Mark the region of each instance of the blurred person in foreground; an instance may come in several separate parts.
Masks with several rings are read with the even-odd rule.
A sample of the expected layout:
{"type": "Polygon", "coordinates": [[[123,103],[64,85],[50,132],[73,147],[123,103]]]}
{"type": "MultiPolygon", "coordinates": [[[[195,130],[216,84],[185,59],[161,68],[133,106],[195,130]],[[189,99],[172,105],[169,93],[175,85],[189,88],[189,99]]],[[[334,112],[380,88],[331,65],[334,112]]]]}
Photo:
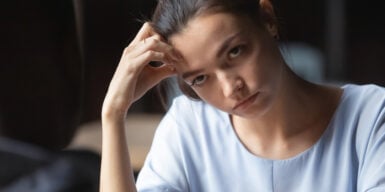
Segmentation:
{"type": "Polygon", "coordinates": [[[1,90],[0,99],[0,192],[72,192],[97,191],[99,180],[100,156],[92,151],[67,149],[75,134],[80,121],[81,107],[81,76],[80,72],[81,64],[76,36],[72,1],[30,0],[2,1],[0,16],[2,28],[0,32],[0,86],[1,90]]]}

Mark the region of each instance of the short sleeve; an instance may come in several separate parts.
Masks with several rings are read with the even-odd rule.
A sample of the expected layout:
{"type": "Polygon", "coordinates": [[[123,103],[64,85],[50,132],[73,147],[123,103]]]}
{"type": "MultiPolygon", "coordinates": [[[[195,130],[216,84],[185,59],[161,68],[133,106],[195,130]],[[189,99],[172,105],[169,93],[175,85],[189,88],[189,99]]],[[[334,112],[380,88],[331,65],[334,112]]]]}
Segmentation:
{"type": "Polygon", "coordinates": [[[136,185],[137,185],[138,191],[145,192],[161,192],[165,191],[169,192],[188,191],[186,177],[184,172],[183,163],[180,132],[176,119],[176,113],[175,109],[171,108],[162,120],[155,133],[152,145],[143,167],[139,173],[136,185]]]}
{"type": "MultiPolygon", "coordinates": [[[[373,121],[372,128],[368,134],[363,134],[366,138],[365,149],[361,155],[360,154],[359,163],[358,182],[357,186],[358,192],[385,192],[385,98],[384,93],[381,97],[376,99],[376,104],[372,106],[372,110],[376,111],[377,113],[375,120],[373,121]]],[[[358,134],[357,137],[361,137],[358,134]]]]}
{"type": "Polygon", "coordinates": [[[359,182],[360,182],[358,186],[362,186],[360,191],[365,192],[385,192],[385,125],[383,121],[381,126],[380,126],[374,131],[372,140],[369,144],[367,149],[365,157],[362,161],[360,172],[359,182]]]}

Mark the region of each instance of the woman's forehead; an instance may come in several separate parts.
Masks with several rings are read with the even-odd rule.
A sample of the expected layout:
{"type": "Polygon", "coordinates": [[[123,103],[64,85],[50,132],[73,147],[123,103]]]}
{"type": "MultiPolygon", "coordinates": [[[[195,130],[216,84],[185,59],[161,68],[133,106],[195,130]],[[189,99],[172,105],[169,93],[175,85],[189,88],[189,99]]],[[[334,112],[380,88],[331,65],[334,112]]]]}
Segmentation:
{"type": "Polygon", "coordinates": [[[216,13],[212,14],[203,14],[192,18],[181,31],[173,35],[169,39],[172,43],[175,38],[185,37],[189,38],[197,36],[207,35],[214,34],[218,34],[232,30],[242,27],[241,23],[245,23],[240,18],[234,15],[226,13],[216,13]]]}
{"type": "Polygon", "coordinates": [[[209,15],[199,16],[189,21],[185,28],[178,33],[170,37],[169,40],[170,44],[177,50],[183,58],[185,62],[189,63],[195,60],[198,56],[201,60],[205,60],[209,56],[213,54],[213,50],[217,45],[226,35],[235,31],[239,30],[239,29],[232,20],[234,20],[231,16],[222,14],[213,14],[209,15]]]}
{"type": "Polygon", "coordinates": [[[170,43],[181,56],[184,61],[184,65],[196,65],[192,63],[195,61],[200,61],[204,62],[209,60],[216,55],[217,50],[225,40],[234,35],[239,33],[247,31],[249,32],[253,30],[249,23],[242,19],[231,14],[223,13],[216,13],[214,14],[205,14],[201,16],[198,16],[189,21],[184,29],[169,38],[170,43]]]}

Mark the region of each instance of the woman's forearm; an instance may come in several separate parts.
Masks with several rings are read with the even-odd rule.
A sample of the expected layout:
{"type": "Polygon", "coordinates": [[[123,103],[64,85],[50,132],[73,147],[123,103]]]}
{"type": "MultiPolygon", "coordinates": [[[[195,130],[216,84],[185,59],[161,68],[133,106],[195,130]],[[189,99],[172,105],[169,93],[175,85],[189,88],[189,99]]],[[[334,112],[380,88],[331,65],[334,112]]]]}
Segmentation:
{"type": "Polygon", "coordinates": [[[133,170],[131,166],[125,133],[125,128],[124,117],[122,120],[114,121],[107,118],[102,118],[102,125],[103,129],[102,134],[102,155],[100,183],[100,192],[136,192],[135,182],[133,174],[133,170]]]}
{"type": "Polygon", "coordinates": [[[175,58],[172,46],[161,40],[161,36],[155,33],[149,23],[145,23],[135,38],[123,52],[121,59],[111,81],[105,98],[103,103],[102,112],[102,155],[100,191],[107,192],[132,192],[136,191],[132,167],[131,166],[125,133],[125,120],[126,114],[131,104],[139,99],[151,88],[157,84],[162,80],[175,74],[176,72],[172,60],[175,58]],[[156,68],[148,65],[151,61],[159,61],[165,64],[156,68]]]}

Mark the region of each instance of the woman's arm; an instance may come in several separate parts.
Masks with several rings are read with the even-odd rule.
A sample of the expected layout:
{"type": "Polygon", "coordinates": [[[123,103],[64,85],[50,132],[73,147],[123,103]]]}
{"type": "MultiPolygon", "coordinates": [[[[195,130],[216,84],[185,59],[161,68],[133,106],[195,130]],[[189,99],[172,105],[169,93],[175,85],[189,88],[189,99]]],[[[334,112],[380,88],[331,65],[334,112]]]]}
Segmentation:
{"type": "Polygon", "coordinates": [[[125,122],[126,114],[130,106],[147,92],[151,88],[160,82],[161,80],[173,75],[175,70],[172,64],[174,56],[173,55],[172,47],[162,41],[160,36],[156,34],[148,23],[145,23],[135,38],[125,50],[109,86],[102,108],[102,154],[100,191],[107,192],[131,192],[136,191],[136,189],[125,136],[125,122]],[[152,61],[159,61],[166,64],[155,68],[147,64],[152,61]]]}

